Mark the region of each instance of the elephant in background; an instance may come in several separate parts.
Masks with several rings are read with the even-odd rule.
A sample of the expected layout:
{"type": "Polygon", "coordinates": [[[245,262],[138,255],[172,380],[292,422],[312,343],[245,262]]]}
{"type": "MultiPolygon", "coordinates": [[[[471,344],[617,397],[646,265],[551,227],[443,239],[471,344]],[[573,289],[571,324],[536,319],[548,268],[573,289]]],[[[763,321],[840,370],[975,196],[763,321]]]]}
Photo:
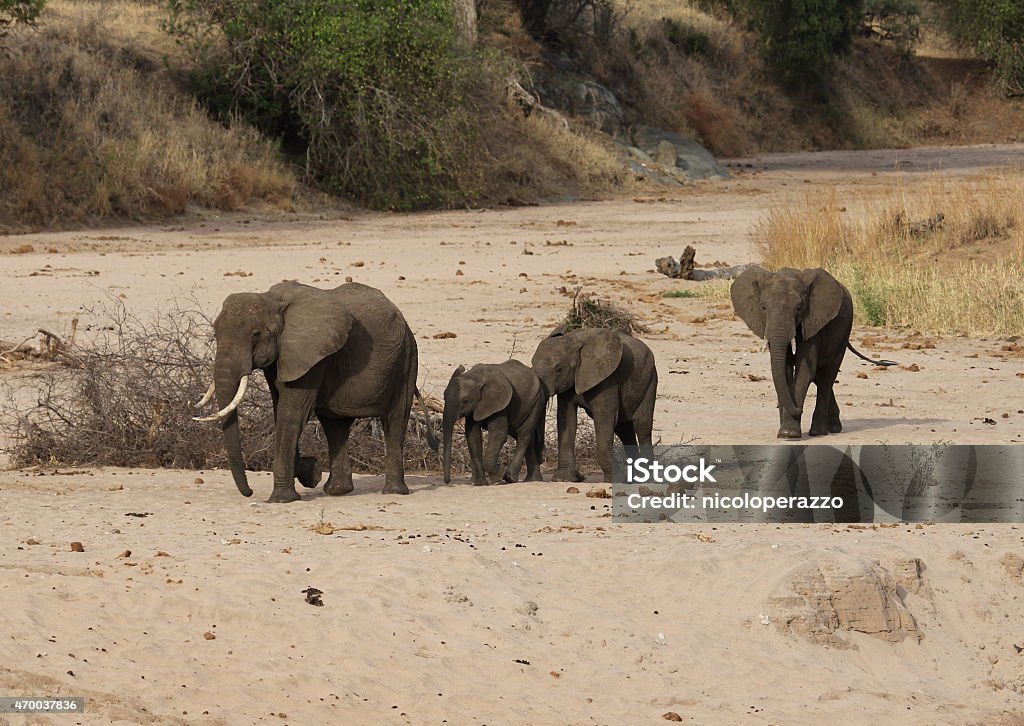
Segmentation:
{"type": "MultiPolygon", "coordinates": [[[[380,417],[385,437],[385,493],[408,494],[404,478],[403,448],[417,376],[418,360],[416,340],[400,311],[380,290],[353,282],[326,291],[292,281],[276,284],[266,293],[237,293],[227,296],[214,323],[216,350],[213,384],[198,405],[205,405],[216,395],[219,412],[196,420],[219,422],[223,431],[230,469],[237,488],[245,497],[252,494],[246,476],[239,435],[238,406],[244,395],[250,374],[258,367],[264,372],[272,397],[275,421],[273,491],[268,502],[289,502],[299,499],[292,480],[296,475],[305,487],[315,487],[321,478],[315,458],[298,456],[298,440],[305,423],[315,412],[327,439],[331,472],[323,491],[334,496],[353,491],[352,470],[346,444],[354,418],[380,417]]],[[[436,450],[437,444],[428,428],[428,442],[436,450]]]]}
{"type": "Polygon", "coordinates": [[[453,373],[444,393],[444,409],[442,425],[444,483],[450,482],[452,440],[455,422],[463,417],[472,470],[472,483],[476,485],[518,481],[520,470],[525,459],[527,481],[544,481],[539,468],[543,453],[546,399],[539,378],[529,367],[517,360],[511,360],[498,364],[477,364],[467,371],[464,366],[459,366],[453,373]],[[500,451],[510,435],[516,440],[516,447],[506,472],[498,472],[500,451]],[[482,440],[482,430],[489,431],[485,451],[482,440]]]}
{"type": "Polygon", "coordinates": [[[650,455],[652,444],[653,419],[658,379],[654,357],[647,345],[623,331],[601,328],[563,332],[558,329],[539,344],[532,360],[533,367],[542,382],[547,397],[557,396],[558,466],[554,479],[558,481],[582,481],[584,477],[576,470],[575,449],[578,408],[583,408],[592,418],[595,426],[597,457],[605,482],[612,481],[612,451],[614,435],[626,446],[639,446],[650,455]]]}
{"type": "Polygon", "coordinates": [[[731,298],[736,313],[757,336],[767,340],[770,353],[772,378],[777,395],[780,417],[779,438],[801,439],[801,419],[805,398],[811,381],[816,384],[817,396],[809,433],[813,436],[842,432],[840,412],[833,389],[847,347],[858,356],[873,363],[892,364],[887,361],[872,361],[859,353],[849,343],[853,319],[853,303],[849,290],[822,268],[799,270],[786,267],[774,273],[753,265],[736,278],[731,287],[731,298]]]}

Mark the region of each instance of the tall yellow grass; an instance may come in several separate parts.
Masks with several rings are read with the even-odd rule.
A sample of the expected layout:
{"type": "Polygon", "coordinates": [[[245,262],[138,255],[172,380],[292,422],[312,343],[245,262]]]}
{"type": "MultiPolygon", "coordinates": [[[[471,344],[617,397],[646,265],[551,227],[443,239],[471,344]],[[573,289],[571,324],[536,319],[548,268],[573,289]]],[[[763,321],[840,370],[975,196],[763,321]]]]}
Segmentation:
{"type": "Polygon", "coordinates": [[[0,58],[0,227],[16,229],[77,225],[114,217],[153,217],[182,212],[190,205],[222,209],[261,204],[290,206],[298,187],[294,174],[277,155],[274,145],[240,123],[227,128],[213,121],[187,96],[162,60],[176,52],[174,44],[159,31],[160,5],[119,0],[109,2],[53,0],[42,15],[39,29],[22,31],[6,40],[0,58]]]}
{"type": "Polygon", "coordinates": [[[841,199],[834,190],[807,197],[803,202],[771,210],[755,231],[767,267],[825,267],[847,285],[852,292],[859,321],[865,324],[909,327],[938,334],[1005,335],[1024,333],[1024,172],[1014,171],[958,180],[932,178],[922,183],[906,181],[900,189],[879,198],[841,199]]]}

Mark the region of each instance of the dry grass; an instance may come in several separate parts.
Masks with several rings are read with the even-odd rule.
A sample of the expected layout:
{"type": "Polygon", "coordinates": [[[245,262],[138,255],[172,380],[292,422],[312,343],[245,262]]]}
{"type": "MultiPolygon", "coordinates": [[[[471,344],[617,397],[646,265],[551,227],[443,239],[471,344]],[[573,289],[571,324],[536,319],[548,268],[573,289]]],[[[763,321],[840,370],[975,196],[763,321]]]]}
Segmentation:
{"type": "Polygon", "coordinates": [[[935,179],[914,187],[906,186],[881,198],[843,200],[833,191],[807,198],[804,203],[771,210],[756,232],[767,267],[825,267],[843,281],[853,292],[859,321],[872,325],[905,326],[936,333],[1012,335],[1024,328],[1024,172],[1009,172],[972,179],[952,180],[935,179]]]}
{"type": "Polygon", "coordinates": [[[279,158],[272,144],[260,138],[254,130],[238,125],[228,129],[210,120],[178,87],[162,60],[175,55],[177,49],[159,32],[160,6],[142,2],[74,2],[56,0],[48,5],[37,30],[24,31],[7,40],[7,51],[0,55],[0,188],[0,227],[18,229],[78,225],[116,217],[147,218],[183,212],[190,204],[224,210],[259,204],[289,207],[298,189],[294,175],[279,158]]]}
{"type": "Polygon", "coordinates": [[[537,113],[525,118],[518,109],[502,105],[493,109],[484,123],[488,158],[478,160],[475,172],[479,180],[477,199],[485,203],[515,203],[572,198],[597,198],[631,185],[632,179],[609,147],[584,130],[574,130],[548,114],[537,113]]]}

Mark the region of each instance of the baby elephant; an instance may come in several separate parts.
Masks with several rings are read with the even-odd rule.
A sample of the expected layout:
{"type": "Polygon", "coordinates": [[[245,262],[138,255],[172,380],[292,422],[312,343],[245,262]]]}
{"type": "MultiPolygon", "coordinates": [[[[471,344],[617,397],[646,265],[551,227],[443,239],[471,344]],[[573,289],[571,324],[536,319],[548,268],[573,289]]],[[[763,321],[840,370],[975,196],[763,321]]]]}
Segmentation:
{"type": "Polygon", "coordinates": [[[616,435],[625,446],[638,446],[650,457],[658,379],[654,356],[648,346],[625,332],[609,329],[582,329],[565,333],[557,329],[540,343],[532,359],[533,367],[544,386],[546,396],[557,396],[558,466],[555,479],[561,481],[582,481],[584,477],[576,470],[575,449],[578,408],[582,408],[593,418],[596,440],[596,456],[606,482],[611,482],[613,475],[613,442],[616,435]]]}
{"type": "Polygon", "coordinates": [[[517,360],[509,360],[499,364],[477,364],[467,371],[464,366],[459,366],[452,375],[444,393],[443,434],[443,457],[444,483],[450,482],[452,440],[455,422],[460,418],[465,417],[465,430],[471,461],[473,485],[517,481],[524,458],[527,466],[526,479],[530,481],[544,481],[539,468],[543,453],[544,423],[546,399],[539,379],[532,369],[517,360]],[[518,442],[506,472],[499,474],[499,454],[509,435],[518,442]],[[483,449],[482,432],[485,428],[488,432],[487,447],[483,449]]]}

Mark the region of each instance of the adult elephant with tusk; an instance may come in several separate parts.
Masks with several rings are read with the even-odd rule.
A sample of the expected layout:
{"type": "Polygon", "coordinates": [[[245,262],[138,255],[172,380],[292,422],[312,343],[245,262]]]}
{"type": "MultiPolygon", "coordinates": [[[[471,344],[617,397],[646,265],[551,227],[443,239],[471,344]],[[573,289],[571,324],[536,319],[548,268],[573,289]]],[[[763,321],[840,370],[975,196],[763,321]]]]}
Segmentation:
{"type": "MultiPolygon", "coordinates": [[[[287,502],[299,499],[293,481],[296,476],[305,487],[316,487],[321,477],[315,458],[298,456],[298,440],[305,423],[315,412],[327,439],[331,472],[324,491],[335,496],[353,491],[352,472],[346,444],[354,418],[380,417],[385,437],[385,493],[408,494],[404,478],[403,448],[417,376],[418,357],[415,339],[400,311],[379,290],[353,282],[327,291],[294,282],[283,282],[264,293],[237,293],[229,295],[214,323],[216,346],[213,383],[198,407],[216,398],[220,411],[195,420],[219,422],[224,434],[228,460],[236,486],[245,497],[252,494],[246,477],[239,433],[238,408],[244,396],[250,374],[259,367],[264,373],[271,393],[275,420],[273,490],[269,502],[287,502]]],[[[428,444],[437,451],[437,442],[428,426],[428,444]]]]}
{"type": "Polygon", "coordinates": [[[767,340],[770,353],[772,377],[777,396],[780,420],[777,438],[801,439],[801,419],[805,398],[811,381],[816,384],[817,396],[809,434],[815,436],[842,432],[840,414],[833,387],[847,348],[863,359],[879,365],[893,365],[891,361],[872,361],[855,350],[849,342],[853,319],[853,303],[848,289],[822,268],[800,270],[784,268],[772,273],[759,266],[752,266],[735,279],[731,287],[731,299],[736,313],[756,335],[767,340]]]}

